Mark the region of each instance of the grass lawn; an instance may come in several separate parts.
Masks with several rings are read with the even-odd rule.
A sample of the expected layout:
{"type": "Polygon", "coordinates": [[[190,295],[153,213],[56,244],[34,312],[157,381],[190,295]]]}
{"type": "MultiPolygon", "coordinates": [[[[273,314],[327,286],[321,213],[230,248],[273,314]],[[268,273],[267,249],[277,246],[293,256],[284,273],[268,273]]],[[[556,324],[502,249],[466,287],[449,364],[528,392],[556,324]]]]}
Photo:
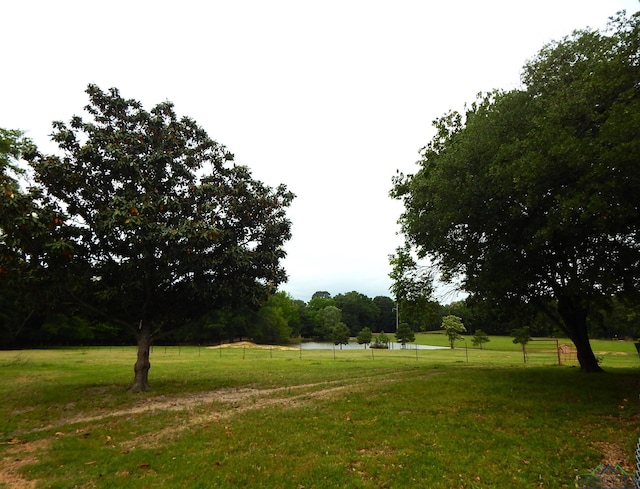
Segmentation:
{"type": "MultiPolygon", "coordinates": [[[[607,374],[584,375],[569,362],[558,367],[557,357],[542,347],[524,363],[521,349],[509,339],[492,337],[482,350],[457,341],[455,350],[372,350],[316,351],[270,348],[155,347],[151,357],[151,392],[132,394],[125,390],[133,377],[134,347],[122,347],[0,352],[0,487],[93,488],[213,488],[217,487],[280,488],[403,488],[574,488],[576,476],[588,473],[600,464],[618,464],[633,472],[638,431],[639,359],[632,342],[593,342],[607,374]]],[[[419,334],[417,343],[448,345],[443,334],[419,334]]]]}

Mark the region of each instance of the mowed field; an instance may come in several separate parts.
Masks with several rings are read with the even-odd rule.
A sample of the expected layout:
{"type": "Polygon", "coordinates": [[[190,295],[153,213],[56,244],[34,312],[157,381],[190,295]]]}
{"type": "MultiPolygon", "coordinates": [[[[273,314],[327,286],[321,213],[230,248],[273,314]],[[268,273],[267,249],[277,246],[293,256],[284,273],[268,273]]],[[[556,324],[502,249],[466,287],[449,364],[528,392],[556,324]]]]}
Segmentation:
{"type": "MultiPolygon", "coordinates": [[[[482,350],[458,341],[454,350],[306,350],[237,344],[221,347],[155,347],[151,355],[150,392],[133,394],[126,391],[133,376],[134,346],[0,352],[0,488],[203,488],[226,487],[267,488],[576,488],[576,479],[602,464],[619,465],[630,473],[635,470],[635,448],[639,435],[640,360],[632,342],[594,340],[593,345],[606,374],[582,374],[569,353],[559,366],[554,341],[532,342],[525,365],[522,350],[508,338],[492,337],[482,350]]],[[[436,334],[419,334],[417,343],[446,346],[446,337],[436,334]]]]}

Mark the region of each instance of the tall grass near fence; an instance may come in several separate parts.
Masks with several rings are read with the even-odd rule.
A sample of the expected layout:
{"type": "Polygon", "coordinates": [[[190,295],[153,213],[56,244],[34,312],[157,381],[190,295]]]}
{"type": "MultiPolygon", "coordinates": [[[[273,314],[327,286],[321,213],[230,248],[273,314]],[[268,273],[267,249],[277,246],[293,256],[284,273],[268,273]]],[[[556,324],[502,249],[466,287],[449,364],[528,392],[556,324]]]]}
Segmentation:
{"type": "Polygon", "coordinates": [[[85,487],[117,488],[304,487],[418,487],[445,488],[574,487],[576,475],[585,474],[601,463],[619,463],[632,470],[634,449],[638,436],[638,362],[627,367],[625,355],[610,355],[609,374],[587,376],[574,367],[523,364],[519,347],[492,341],[492,349],[417,350],[369,351],[301,351],[296,349],[252,348],[156,347],[152,353],[151,392],[131,394],[125,390],[132,377],[134,348],[99,348],[13,352],[0,352],[0,459],[0,487],[27,487],[29,482],[52,488],[85,487]]]}

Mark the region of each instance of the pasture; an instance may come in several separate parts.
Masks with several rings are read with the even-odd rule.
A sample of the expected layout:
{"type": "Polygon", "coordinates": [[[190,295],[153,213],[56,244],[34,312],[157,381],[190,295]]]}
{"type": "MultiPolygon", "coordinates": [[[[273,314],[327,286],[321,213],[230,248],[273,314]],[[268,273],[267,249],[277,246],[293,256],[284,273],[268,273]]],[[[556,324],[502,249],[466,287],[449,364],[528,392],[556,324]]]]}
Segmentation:
{"type": "MultiPolygon", "coordinates": [[[[255,488],[550,488],[575,487],[576,476],[585,474],[601,464],[617,464],[633,472],[638,434],[639,360],[633,343],[620,341],[592,342],[607,374],[585,375],[569,361],[558,367],[557,356],[542,343],[524,365],[521,348],[509,339],[492,337],[482,350],[457,341],[455,350],[335,350],[313,351],[275,347],[155,347],[151,355],[150,392],[131,394],[126,390],[133,377],[134,346],[0,352],[0,488],[229,488],[236,487],[255,488]]],[[[420,334],[417,343],[447,346],[444,335],[420,334]]]]}

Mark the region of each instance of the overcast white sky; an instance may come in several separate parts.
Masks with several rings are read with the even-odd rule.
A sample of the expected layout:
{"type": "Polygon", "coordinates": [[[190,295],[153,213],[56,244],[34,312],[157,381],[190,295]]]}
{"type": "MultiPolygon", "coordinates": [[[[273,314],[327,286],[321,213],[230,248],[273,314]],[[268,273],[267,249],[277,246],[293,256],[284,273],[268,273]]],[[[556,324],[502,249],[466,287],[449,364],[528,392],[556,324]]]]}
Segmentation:
{"type": "Polygon", "coordinates": [[[298,196],[288,213],[293,223],[293,239],[286,245],[289,282],[282,287],[295,298],[307,301],[316,290],[327,290],[333,295],[354,290],[371,297],[390,294],[388,255],[402,242],[396,222],[402,207],[387,196],[395,170],[414,173],[419,149],[433,137],[431,122],[450,109],[460,109],[480,91],[519,87],[520,67],[546,43],[585,26],[604,27],[608,18],[624,8],[631,14],[640,8],[639,0],[540,0],[533,2],[510,0],[392,0],[331,0],[315,1],[293,0],[166,1],[128,0],[22,0],[3,3],[0,42],[3,48],[0,100],[0,127],[24,130],[44,151],[54,151],[49,142],[52,121],[80,115],[88,100],[84,91],[88,83],[119,88],[124,97],[141,100],[147,109],[167,99],[175,103],[177,113],[194,118],[210,135],[236,155],[236,162],[250,166],[255,177],[273,186],[284,183],[298,196]]]}

